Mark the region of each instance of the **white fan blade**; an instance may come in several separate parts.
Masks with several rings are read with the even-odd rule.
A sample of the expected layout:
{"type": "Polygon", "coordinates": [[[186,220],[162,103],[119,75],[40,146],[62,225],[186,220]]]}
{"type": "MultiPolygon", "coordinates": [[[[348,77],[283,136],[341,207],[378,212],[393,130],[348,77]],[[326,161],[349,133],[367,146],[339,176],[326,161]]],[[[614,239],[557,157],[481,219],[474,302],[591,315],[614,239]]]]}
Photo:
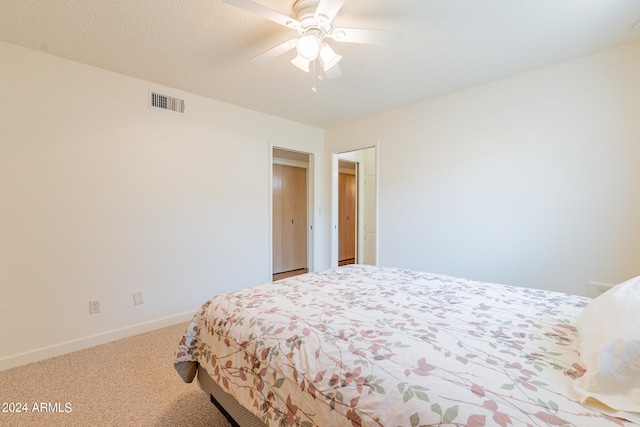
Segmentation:
{"type": "Polygon", "coordinates": [[[290,28],[296,29],[300,28],[300,24],[297,20],[251,0],[222,0],[226,3],[277,23],[290,28]]]}
{"type": "Polygon", "coordinates": [[[332,79],[340,76],[342,73],[340,66],[337,64],[328,70],[324,72],[327,79],[332,79]]]}
{"type": "Polygon", "coordinates": [[[315,19],[322,23],[324,19],[327,22],[331,22],[334,18],[346,0],[320,0],[320,1],[315,12],[315,19]]]}
{"type": "Polygon", "coordinates": [[[299,39],[292,39],[264,52],[249,60],[249,62],[255,63],[259,64],[265,62],[278,56],[296,47],[299,39]]]}
{"type": "Polygon", "coordinates": [[[345,28],[339,28],[333,30],[328,36],[339,42],[357,43],[364,44],[385,45],[392,46],[400,44],[404,36],[404,32],[389,30],[363,29],[345,28]]]}

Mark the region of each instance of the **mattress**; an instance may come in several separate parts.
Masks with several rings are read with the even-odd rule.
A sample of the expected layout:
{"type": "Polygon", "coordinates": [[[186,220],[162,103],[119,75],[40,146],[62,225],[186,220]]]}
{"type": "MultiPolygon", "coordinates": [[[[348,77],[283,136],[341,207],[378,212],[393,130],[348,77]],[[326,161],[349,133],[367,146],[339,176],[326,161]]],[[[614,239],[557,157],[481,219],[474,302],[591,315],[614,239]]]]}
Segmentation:
{"type": "Polygon", "coordinates": [[[175,366],[185,381],[191,382],[199,367],[223,390],[266,425],[328,426],[511,425],[536,426],[558,425],[593,426],[630,426],[635,424],[582,406],[573,391],[572,383],[584,373],[577,347],[576,319],[587,304],[589,298],[533,289],[507,286],[402,269],[355,265],[290,278],[213,297],[199,309],[176,351],[175,366]]]}

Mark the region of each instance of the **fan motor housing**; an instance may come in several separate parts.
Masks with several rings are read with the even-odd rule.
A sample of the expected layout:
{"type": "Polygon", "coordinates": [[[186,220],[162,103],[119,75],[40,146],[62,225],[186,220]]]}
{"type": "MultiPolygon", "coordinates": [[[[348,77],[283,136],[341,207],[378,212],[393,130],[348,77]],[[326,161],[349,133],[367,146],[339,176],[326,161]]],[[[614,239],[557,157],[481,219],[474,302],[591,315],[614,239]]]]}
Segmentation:
{"type": "Polygon", "coordinates": [[[331,30],[332,23],[329,19],[323,20],[321,19],[323,15],[321,15],[316,20],[315,12],[319,3],[319,0],[297,0],[293,6],[293,12],[296,19],[300,22],[302,29],[301,33],[305,35],[314,35],[319,36],[320,39],[331,30]]]}

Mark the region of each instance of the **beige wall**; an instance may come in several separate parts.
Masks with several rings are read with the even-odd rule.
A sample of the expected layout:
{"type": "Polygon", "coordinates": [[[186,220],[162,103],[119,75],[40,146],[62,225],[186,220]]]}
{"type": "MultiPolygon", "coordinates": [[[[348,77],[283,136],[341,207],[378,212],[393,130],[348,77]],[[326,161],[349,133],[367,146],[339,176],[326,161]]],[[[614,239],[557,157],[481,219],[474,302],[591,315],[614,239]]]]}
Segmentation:
{"type": "Polygon", "coordinates": [[[378,265],[399,266],[484,280],[586,295],[588,281],[615,283],[640,274],[640,98],[640,42],[432,100],[326,130],[325,141],[327,153],[343,151],[378,141],[379,168],[378,265]]]}
{"type": "Polygon", "coordinates": [[[0,369],[190,318],[200,304],[216,293],[269,281],[270,267],[270,179],[271,145],[307,150],[322,160],[324,131],[68,61],[0,42],[0,252],[0,369]],[[187,114],[180,116],[147,108],[149,88],[186,98],[187,114]],[[88,315],[88,300],[101,299],[101,314],[88,315]],[[133,306],[133,292],[143,291],[145,304],[133,306]]]}

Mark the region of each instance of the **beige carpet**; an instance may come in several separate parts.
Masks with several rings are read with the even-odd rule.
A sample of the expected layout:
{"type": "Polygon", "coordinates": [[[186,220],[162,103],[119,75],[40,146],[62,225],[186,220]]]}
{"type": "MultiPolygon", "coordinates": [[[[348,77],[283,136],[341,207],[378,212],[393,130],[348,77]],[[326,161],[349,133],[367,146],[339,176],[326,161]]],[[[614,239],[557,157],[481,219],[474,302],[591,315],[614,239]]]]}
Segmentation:
{"type": "Polygon", "coordinates": [[[0,426],[166,426],[229,427],[228,423],[210,402],[206,394],[200,390],[196,380],[190,384],[185,384],[173,369],[173,353],[187,325],[181,324],[20,367],[0,372],[0,426]],[[28,412],[16,413],[1,412],[13,403],[27,404],[28,412]],[[35,412],[34,404],[38,410],[44,404],[44,409],[57,412],[35,412]]]}

